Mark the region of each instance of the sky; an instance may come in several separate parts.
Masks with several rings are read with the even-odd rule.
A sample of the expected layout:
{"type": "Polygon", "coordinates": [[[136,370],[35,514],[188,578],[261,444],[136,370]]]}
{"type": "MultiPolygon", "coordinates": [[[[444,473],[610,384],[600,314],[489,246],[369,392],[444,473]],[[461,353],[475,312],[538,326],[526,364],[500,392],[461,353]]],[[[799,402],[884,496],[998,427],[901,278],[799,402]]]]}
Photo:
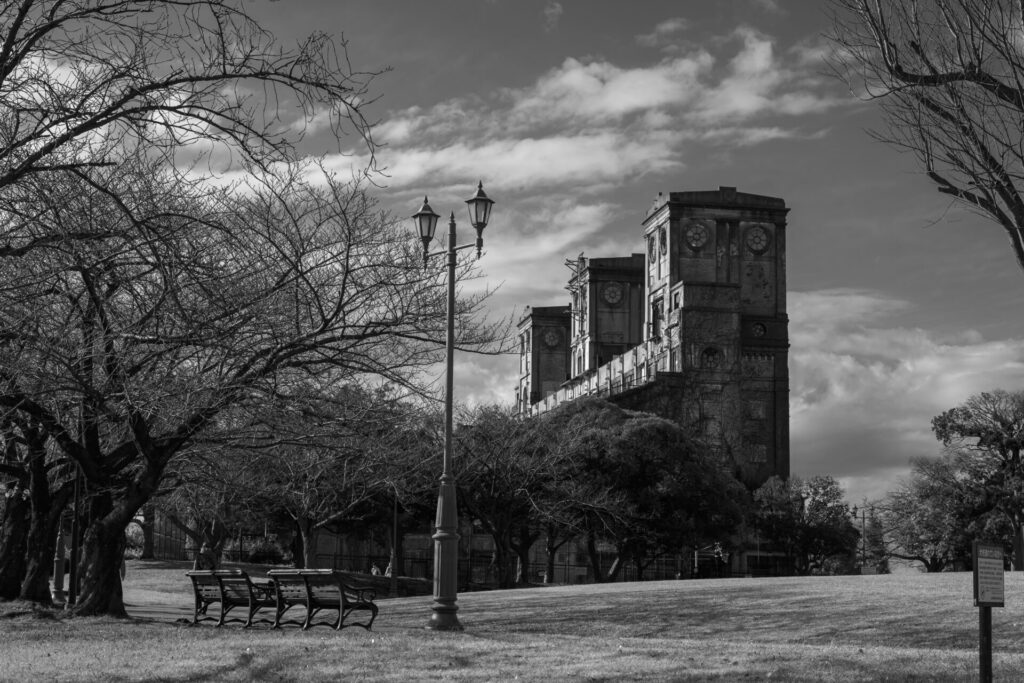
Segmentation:
{"type": "MultiPolygon", "coordinates": [[[[657,193],[735,186],[741,191],[784,198],[789,208],[787,239],[792,474],[805,477],[829,473],[841,482],[851,503],[881,498],[908,472],[909,458],[941,453],[930,429],[930,418],[983,390],[1024,388],[1023,274],[1017,267],[1002,232],[986,219],[958,208],[937,192],[910,157],[873,139],[867,131],[883,127],[875,104],[857,100],[824,66],[830,20],[819,0],[430,0],[244,0],[248,9],[284,42],[321,30],[347,42],[349,60],[357,71],[376,72],[366,110],[377,122],[380,202],[398,216],[412,215],[426,194],[437,213],[456,212],[462,242],[472,235],[462,207],[480,179],[495,204],[479,266],[497,291],[488,304],[493,316],[520,316],[524,307],[568,304],[566,258],[626,255],[643,250],[641,220],[657,193]]],[[[519,358],[456,355],[455,400],[462,403],[514,402],[519,358]]],[[[352,163],[334,143],[311,136],[308,145],[340,170],[352,163]]]]}

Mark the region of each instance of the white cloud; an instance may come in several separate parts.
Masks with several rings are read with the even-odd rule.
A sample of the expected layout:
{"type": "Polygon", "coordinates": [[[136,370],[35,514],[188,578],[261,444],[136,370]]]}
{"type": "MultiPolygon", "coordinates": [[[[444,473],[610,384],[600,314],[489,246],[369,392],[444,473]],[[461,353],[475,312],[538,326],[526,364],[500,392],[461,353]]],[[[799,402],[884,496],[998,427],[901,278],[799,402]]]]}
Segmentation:
{"type": "Polygon", "coordinates": [[[734,34],[742,43],[741,50],[731,59],[726,75],[702,94],[694,118],[702,122],[746,121],[759,115],[778,114],[792,116],[823,112],[843,101],[824,92],[823,84],[813,74],[783,63],[776,55],[773,40],[748,27],[739,27],[734,34]]]}
{"type": "Polygon", "coordinates": [[[699,77],[710,69],[714,59],[707,52],[701,51],[687,57],[669,60],[644,68],[624,69],[604,61],[583,62],[574,58],[567,58],[562,65],[544,75],[530,89],[509,92],[516,100],[510,115],[522,125],[544,124],[560,119],[566,122],[601,122],[620,121],[624,116],[637,112],[687,104],[700,95],[699,77]]]}
{"type": "Polygon", "coordinates": [[[464,182],[466,177],[498,178],[505,190],[544,190],[575,186],[581,194],[597,191],[600,184],[628,175],[634,176],[681,167],[681,163],[672,147],[671,134],[658,132],[629,135],[623,131],[603,130],[590,133],[555,135],[540,138],[496,139],[478,143],[460,142],[438,147],[421,147],[406,149],[396,154],[386,150],[379,155],[389,169],[391,186],[397,188],[416,186],[425,190],[449,182],[464,182]]]}
{"type": "Polygon", "coordinates": [[[649,154],[653,168],[664,167],[666,158],[679,158],[686,140],[699,140],[721,146],[746,146],[777,138],[809,137],[807,133],[781,121],[821,112],[848,100],[832,97],[817,75],[800,63],[801,53],[776,54],[773,40],[749,28],[739,28],[724,40],[708,40],[716,54],[703,47],[644,66],[626,68],[606,60],[568,58],[524,88],[506,88],[483,94],[449,100],[429,108],[413,107],[389,115],[376,131],[376,138],[389,145],[384,156],[396,182],[403,183],[402,173],[411,169],[410,182],[433,173],[461,172],[465,161],[475,166],[495,152],[506,156],[492,165],[517,177],[515,182],[529,188],[554,179],[562,186],[568,176],[586,167],[605,177],[610,164],[620,164],[620,174],[637,172],[635,160],[649,154]],[[620,160],[614,162],[607,154],[609,147],[620,160]],[[522,163],[523,173],[512,168],[522,163]]]}

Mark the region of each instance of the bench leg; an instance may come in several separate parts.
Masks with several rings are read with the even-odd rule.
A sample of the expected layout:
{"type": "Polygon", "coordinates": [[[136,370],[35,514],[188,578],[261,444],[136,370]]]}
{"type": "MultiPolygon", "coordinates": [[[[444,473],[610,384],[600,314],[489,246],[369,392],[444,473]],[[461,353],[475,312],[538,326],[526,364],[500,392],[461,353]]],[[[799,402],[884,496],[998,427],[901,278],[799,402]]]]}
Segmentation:
{"type": "Polygon", "coordinates": [[[302,626],[302,630],[307,630],[312,627],[313,623],[313,618],[315,614],[316,610],[311,606],[307,604],[306,617],[304,622],[302,626]]]}
{"type": "MultiPolygon", "coordinates": [[[[378,612],[378,607],[374,603],[369,603],[358,606],[350,607],[344,611],[340,620],[340,624],[356,610],[371,612],[369,621],[365,623],[361,622],[350,622],[348,626],[360,626],[368,631],[372,629],[372,624],[376,617],[378,612]]],[[[343,629],[343,626],[338,627],[343,629]]]]}
{"type": "Polygon", "coordinates": [[[343,606],[339,604],[338,610],[338,614],[336,622],[333,627],[334,629],[339,631],[343,628],[344,614],[343,606]]]}

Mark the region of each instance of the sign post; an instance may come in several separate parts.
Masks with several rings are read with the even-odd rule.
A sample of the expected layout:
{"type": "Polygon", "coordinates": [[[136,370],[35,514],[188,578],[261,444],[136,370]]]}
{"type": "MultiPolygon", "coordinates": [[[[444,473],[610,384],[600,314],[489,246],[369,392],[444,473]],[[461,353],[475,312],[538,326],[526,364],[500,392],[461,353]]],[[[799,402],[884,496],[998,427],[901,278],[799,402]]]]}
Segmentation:
{"type": "Polygon", "coordinates": [[[1004,573],[1003,550],[1002,545],[974,541],[973,546],[973,581],[975,606],[979,607],[979,670],[981,683],[992,683],[992,640],[991,607],[1004,607],[1004,573]]]}

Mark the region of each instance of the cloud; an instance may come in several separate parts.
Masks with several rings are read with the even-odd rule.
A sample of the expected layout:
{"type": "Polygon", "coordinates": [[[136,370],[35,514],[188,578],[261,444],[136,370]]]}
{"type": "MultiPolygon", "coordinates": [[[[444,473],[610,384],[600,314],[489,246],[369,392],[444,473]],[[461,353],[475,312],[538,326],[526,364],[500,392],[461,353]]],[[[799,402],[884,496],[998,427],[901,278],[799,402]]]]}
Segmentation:
{"type": "Polygon", "coordinates": [[[625,69],[605,61],[583,61],[573,58],[566,59],[561,66],[546,73],[530,88],[506,93],[514,100],[510,117],[520,126],[542,126],[554,123],[568,124],[607,123],[623,121],[630,114],[690,104],[698,97],[701,89],[700,76],[709,70],[713,62],[713,56],[702,50],[686,57],[664,61],[648,67],[625,69]]]}
{"type": "Polygon", "coordinates": [[[852,499],[881,497],[906,470],[910,456],[937,454],[939,445],[930,431],[930,418],[983,390],[1024,385],[1024,339],[986,341],[974,330],[947,339],[926,330],[901,326],[898,319],[911,308],[909,303],[872,291],[839,289],[814,292],[791,292],[788,297],[791,320],[791,468],[798,475],[829,474],[849,480],[852,499]]]}
{"type": "MultiPolygon", "coordinates": [[[[520,148],[560,147],[570,140],[589,142],[614,139],[619,144],[644,148],[656,137],[671,145],[670,153],[680,157],[680,145],[688,140],[699,140],[723,146],[743,146],[781,137],[808,137],[791,123],[849,102],[847,97],[839,98],[804,61],[806,51],[776,53],[773,39],[744,26],[721,39],[706,41],[715,51],[703,46],[644,66],[624,67],[607,60],[570,57],[541,75],[527,88],[500,88],[488,93],[449,100],[429,108],[414,107],[391,113],[376,130],[376,138],[390,146],[390,159],[464,145],[520,148]]],[[[422,163],[395,162],[390,167],[420,167],[422,163]]]]}
{"type": "Polygon", "coordinates": [[[652,48],[665,46],[673,41],[679,34],[684,32],[690,27],[690,23],[687,19],[680,17],[674,17],[663,21],[657,24],[651,33],[638,35],[635,38],[637,43],[642,46],[652,48]]]}
{"type": "Polygon", "coordinates": [[[435,147],[425,146],[406,148],[396,155],[385,151],[379,155],[389,169],[392,188],[418,187],[428,190],[434,186],[476,177],[499,179],[504,188],[520,191],[551,190],[573,185],[581,194],[600,192],[602,183],[613,182],[625,175],[638,177],[648,173],[681,168],[682,164],[673,150],[671,134],[658,131],[632,134],[610,130],[517,139],[502,138],[480,141],[456,142],[435,147]]]}
{"type": "Polygon", "coordinates": [[[548,2],[542,11],[543,19],[543,24],[545,32],[551,32],[557,28],[561,17],[564,12],[561,2],[548,2]]]}
{"type": "Polygon", "coordinates": [[[746,121],[755,117],[774,114],[794,117],[822,112],[845,101],[828,93],[820,79],[797,64],[785,65],[776,54],[773,40],[748,27],[739,27],[733,36],[741,42],[741,48],[731,60],[727,71],[721,79],[703,92],[693,118],[701,122],[746,121]]]}

